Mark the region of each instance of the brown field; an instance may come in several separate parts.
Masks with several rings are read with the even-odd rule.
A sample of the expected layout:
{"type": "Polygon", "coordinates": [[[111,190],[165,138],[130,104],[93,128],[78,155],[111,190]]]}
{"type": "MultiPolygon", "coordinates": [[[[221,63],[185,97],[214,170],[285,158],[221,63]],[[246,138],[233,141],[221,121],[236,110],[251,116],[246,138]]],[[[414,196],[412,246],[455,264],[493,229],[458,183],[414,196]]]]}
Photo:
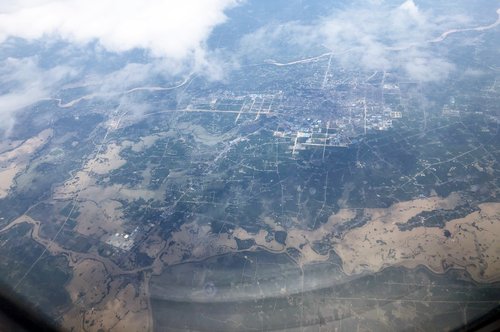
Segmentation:
{"type": "MultiPolygon", "coordinates": [[[[162,256],[162,261],[168,265],[178,263],[185,257],[195,260],[226,252],[236,251],[236,238],[243,240],[252,239],[256,242],[250,250],[261,248],[276,253],[286,253],[286,248],[294,248],[300,252],[300,257],[293,259],[300,265],[328,260],[329,254],[323,256],[312,249],[312,244],[316,241],[327,241],[343,261],[344,272],[348,274],[357,274],[367,272],[376,272],[388,266],[405,266],[411,268],[423,265],[438,273],[444,273],[449,267],[462,268],[468,271],[475,280],[482,282],[500,281],[500,244],[497,239],[500,235],[500,203],[480,204],[480,211],[472,213],[463,218],[449,221],[444,229],[433,227],[418,227],[408,231],[400,231],[396,223],[405,223],[414,216],[424,211],[432,211],[438,209],[452,209],[463,201],[459,194],[452,194],[447,198],[432,197],[397,203],[388,208],[372,209],[363,209],[364,215],[368,220],[365,226],[353,229],[347,232],[342,239],[332,238],[334,227],[355,217],[355,210],[343,209],[329,218],[328,222],[315,230],[289,229],[285,245],[280,244],[273,239],[266,241],[267,231],[261,230],[255,234],[250,233],[241,228],[236,228],[232,234],[211,234],[208,226],[199,226],[194,222],[183,225],[179,231],[174,233],[171,240],[175,245],[168,246],[162,256]],[[448,239],[444,234],[444,230],[449,230],[452,235],[448,239]]],[[[268,218],[265,223],[280,231],[281,227],[268,218]]]]}
{"type": "Polygon", "coordinates": [[[443,229],[423,227],[415,228],[409,231],[401,231],[389,220],[375,220],[361,228],[355,229],[348,233],[342,241],[334,246],[336,251],[343,260],[344,271],[349,274],[355,274],[363,272],[376,272],[387,266],[400,265],[412,268],[422,264],[437,273],[444,273],[449,267],[464,268],[476,281],[485,282],[500,281],[500,244],[497,240],[500,236],[500,203],[487,203],[479,205],[480,211],[472,213],[463,218],[453,220],[448,222],[444,229],[450,231],[452,237],[446,238],[443,229]]]}
{"type": "Polygon", "coordinates": [[[46,144],[51,138],[53,134],[52,129],[46,129],[35,136],[23,142],[16,147],[0,154],[0,199],[6,197],[14,183],[15,177],[24,170],[25,170],[33,154],[46,144]]]}

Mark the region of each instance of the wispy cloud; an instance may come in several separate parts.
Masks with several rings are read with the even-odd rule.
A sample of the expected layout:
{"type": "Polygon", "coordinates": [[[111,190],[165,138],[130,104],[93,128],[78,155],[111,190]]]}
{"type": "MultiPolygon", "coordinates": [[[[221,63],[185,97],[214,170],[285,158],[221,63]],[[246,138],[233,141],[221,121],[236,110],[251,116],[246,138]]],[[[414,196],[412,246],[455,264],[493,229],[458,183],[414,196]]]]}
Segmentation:
{"type": "Polygon", "coordinates": [[[5,0],[0,2],[0,55],[4,59],[0,65],[0,129],[12,126],[15,113],[41,99],[52,97],[60,87],[61,80],[75,71],[70,67],[77,68],[82,77],[74,76],[76,81],[88,87],[89,93],[118,92],[148,83],[159,76],[169,79],[179,75],[184,76],[194,72],[214,80],[223,77],[222,65],[213,50],[208,50],[206,43],[214,27],[226,21],[225,11],[239,4],[241,0],[121,0],[5,0]],[[146,55],[142,60],[123,58],[124,52],[139,50],[146,55]],[[32,45],[51,54],[32,56],[29,50],[32,45]],[[94,77],[95,86],[87,85],[87,77],[94,77]],[[122,62],[121,66],[110,65],[115,57],[122,62]],[[98,65],[87,66],[86,62],[98,65]],[[103,60],[106,65],[99,67],[103,60]],[[61,62],[66,65],[54,65],[61,62]],[[9,59],[5,54],[11,54],[9,59]]]}
{"type": "Polygon", "coordinates": [[[46,97],[53,87],[64,80],[77,74],[75,70],[66,66],[56,66],[48,70],[44,70],[39,67],[37,58],[32,57],[20,59],[9,58],[2,62],[0,66],[0,80],[2,83],[2,88],[0,91],[0,129],[8,130],[14,123],[14,116],[16,112],[46,97]]]}
{"type": "Polygon", "coordinates": [[[327,49],[333,53],[337,61],[344,66],[365,70],[398,70],[412,79],[427,82],[446,78],[455,67],[428,42],[448,29],[466,24],[470,20],[464,15],[444,15],[421,9],[413,0],[401,1],[396,5],[392,2],[367,0],[354,2],[350,7],[340,9],[311,24],[303,24],[299,22],[288,22],[265,26],[243,38],[241,45],[245,52],[258,52],[258,45],[263,45],[268,54],[279,48],[283,49],[298,50],[304,54],[327,49]]]}

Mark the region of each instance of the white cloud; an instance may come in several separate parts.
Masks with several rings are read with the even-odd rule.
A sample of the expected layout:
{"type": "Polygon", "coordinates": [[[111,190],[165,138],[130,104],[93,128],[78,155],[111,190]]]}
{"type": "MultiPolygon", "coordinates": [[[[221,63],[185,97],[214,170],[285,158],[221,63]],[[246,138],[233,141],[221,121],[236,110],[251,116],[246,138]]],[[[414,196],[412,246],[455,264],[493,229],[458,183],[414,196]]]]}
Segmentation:
{"type": "Polygon", "coordinates": [[[146,64],[130,63],[122,68],[107,75],[98,77],[99,81],[99,89],[103,92],[121,92],[137,86],[146,81],[156,71],[155,62],[146,64]]]}
{"type": "Polygon", "coordinates": [[[74,0],[3,0],[0,4],[0,43],[12,36],[30,40],[44,38],[60,38],[70,42],[83,44],[96,41],[109,51],[120,52],[140,48],[149,50],[153,56],[170,58],[179,61],[189,57],[199,57],[203,50],[203,45],[214,27],[226,21],[225,10],[237,4],[239,0],[74,0]]]}
{"type": "Polygon", "coordinates": [[[443,59],[437,58],[422,54],[422,56],[417,55],[413,56],[405,62],[403,64],[404,69],[408,75],[410,77],[415,80],[425,82],[439,81],[440,80],[447,77],[455,67],[452,63],[450,63],[443,59]]]}
{"type": "MultiPolygon", "coordinates": [[[[393,8],[378,5],[352,8],[327,18],[319,27],[320,38],[324,38],[326,47],[335,50],[353,48],[353,50],[340,59],[344,62],[354,62],[369,70],[375,70],[401,68],[406,70],[407,74],[414,79],[428,81],[438,79],[437,75],[418,74],[416,68],[427,69],[424,65],[444,65],[445,60],[435,61],[430,61],[426,41],[440,31],[440,27],[433,22],[431,14],[421,11],[412,0],[408,0],[393,8]]],[[[446,70],[437,71],[446,75],[446,70]]],[[[444,66],[447,70],[450,66],[444,66]]]]}
{"type": "Polygon", "coordinates": [[[424,15],[423,16],[419,9],[416,5],[413,0],[408,0],[401,4],[396,11],[396,15],[400,15],[399,19],[401,19],[408,22],[414,22],[419,24],[417,25],[422,25],[426,23],[426,19],[424,15]]]}
{"type": "Polygon", "coordinates": [[[53,86],[67,78],[78,74],[75,70],[65,66],[57,66],[47,70],[43,70],[38,66],[37,59],[32,57],[22,59],[8,58],[1,63],[0,70],[0,78],[3,88],[0,92],[0,128],[5,130],[11,128],[14,123],[14,116],[16,112],[44,98],[46,98],[53,86]]]}
{"type": "Polygon", "coordinates": [[[243,38],[241,45],[244,53],[250,50],[258,55],[258,45],[264,45],[264,52],[273,51],[273,45],[279,44],[279,47],[300,50],[305,54],[309,48],[309,55],[324,51],[325,47],[333,52],[336,60],[344,66],[367,70],[400,70],[412,79],[426,82],[439,80],[447,77],[454,68],[443,55],[438,53],[428,42],[446,30],[462,26],[467,20],[466,16],[438,15],[430,11],[423,10],[412,0],[401,1],[398,5],[389,4],[383,1],[365,0],[367,1],[356,1],[353,5],[339,9],[323,18],[310,24],[305,24],[298,22],[287,22],[264,27],[243,38]]]}
{"type": "MultiPolygon", "coordinates": [[[[147,63],[125,63],[123,67],[111,73],[90,72],[83,73],[97,76],[97,89],[101,91],[119,91],[140,85],[156,75],[168,77],[194,72],[213,79],[223,77],[219,60],[213,58],[213,51],[207,50],[206,43],[214,27],[226,21],[225,10],[239,4],[241,0],[39,0],[1,0],[0,5],[0,44],[4,50],[15,49],[18,43],[9,38],[14,37],[33,42],[41,41],[48,47],[58,41],[64,41],[66,46],[53,51],[51,63],[63,62],[78,67],[80,61],[93,58],[97,59],[108,54],[102,51],[119,53],[136,49],[144,49],[152,59],[147,63]],[[72,54],[64,55],[69,50],[72,54]]],[[[0,127],[4,129],[12,126],[16,112],[44,98],[50,98],[60,85],[63,79],[69,75],[81,81],[68,66],[46,65],[42,69],[36,56],[18,59],[9,58],[0,64],[0,127]]]]}

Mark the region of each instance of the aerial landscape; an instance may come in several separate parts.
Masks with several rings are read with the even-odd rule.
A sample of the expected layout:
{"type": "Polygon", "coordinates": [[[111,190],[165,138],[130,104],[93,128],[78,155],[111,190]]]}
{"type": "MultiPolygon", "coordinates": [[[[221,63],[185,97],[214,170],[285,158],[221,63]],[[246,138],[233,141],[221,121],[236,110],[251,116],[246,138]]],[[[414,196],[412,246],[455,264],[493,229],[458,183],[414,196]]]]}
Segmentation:
{"type": "Polygon", "coordinates": [[[66,331],[434,331],[456,329],[500,306],[500,3],[493,1],[441,1],[417,0],[311,1],[215,0],[199,7],[188,1],[157,8],[154,0],[139,9],[129,0],[115,14],[96,15],[100,3],[88,10],[77,0],[0,4],[0,284],[66,331]],[[75,18],[38,22],[31,27],[21,24],[51,12],[75,18]],[[108,27],[110,19],[118,28],[108,27]],[[138,19],[129,21],[132,12],[138,19]]]}

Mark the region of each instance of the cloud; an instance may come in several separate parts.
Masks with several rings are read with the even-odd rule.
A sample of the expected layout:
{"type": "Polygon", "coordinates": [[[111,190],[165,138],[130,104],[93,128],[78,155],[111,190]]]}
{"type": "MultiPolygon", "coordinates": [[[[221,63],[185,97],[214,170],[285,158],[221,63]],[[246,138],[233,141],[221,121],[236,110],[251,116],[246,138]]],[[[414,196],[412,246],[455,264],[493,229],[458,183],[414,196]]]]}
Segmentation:
{"type": "Polygon", "coordinates": [[[241,44],[244,53],[250,51],[258,55],[258,45],[265,45],[263,54],[267,56],[278,48],[293,50],[294,54],[305,54],[309,50],[309,56],[327,49],[331,51],[342,66],[369,71],[379,70],[398,71],[407,75],[410,79],[428,82],[444,79],[454,70],[454,66],[429,41],[449,29],[461,26],[469,20],[463,15],[438,15],[430,11],[423,10],[412,0],[402,1],[395,5],[382,1],[366,0],[368,1],[357,1],[352,5],[338,9],[329,15],[310,24],[304,24],[300,22],[284,22],[266,26],[244,37],[241,44]]]}
{"type": "Polygon", "coordinates": [[[17,37],[29,40],[58,38],[72,43],[85,44],[96,41],[108,51],[121,52],[139,48],[148,50],[152,56],[168,58],[178,61],[203,56],[204,44],[214,27],[226,21],[225,10],[238,4],[238,0],[121,0],[3,0],[0,5],[0,43],[11,37],[17,37]]]}
{"type": "Polygon", "coordinates": [[[2,0],[0,4],[0,42],[2,61],[0,65],[0,128],[12,127],[15,113],[41,99],[52,97],[66,77],[74,77],[74,83],[88,86],[89,93],[117,92],[150,83],[160,76],[166,81],[194,72],[210,79],[223,78],[223,67],[215,51],[207,49],[206,42],[215,26],[226,21],[225,11],[239,4],[240,0],[28,0],[2,0]],[[146,50],[143,60],[129,56],[125,52],[138,50],[146,50]],[[89,77],[95,79],[95,85],[91,86],[86,81],[89,77]],[[33,57],[33,48],[41,55],[33,57]],[[78,68],[79,76],[72,68],[78,68]]]}
{"type": "Polygon", "coordinates": [[[74,69],[64,66],[56,66],[47,70],[43,70],[39,67],[37,58],[31,57],[22,59],[8,58],[3,61],[0,67],[0,82],[2,82],[2,88],[0,91],[0,128],[6,130],[12,127],[14,123],[14,116],[16,112],[44,98],[46,98],[52,87],[70,77],[74,77],[77,73],[74,69]]]}
{"type": "Polygon", "coordinates": [[[406,61],[402,63],[403,68],[409,77],[415,80],[423,82],[427,82],[438,81],[442,79],[447,77],[455,68],[453,64],[443,59],[423,54],[420,56],[416,55],[412,57],[406,61]]]}
{"type": "Polygon", "coordinates": [[[122,92],[135,87],[146,81],[156,74],[154,73],[159,71],[156,67],[156,62],[143,64],[133,63],[126,64],[123,68],[103,76],[99,77],[99,89],[103,92],[122,92]]]}
{"type": "Polygon", "coordinates": [[[143,85],[167,84],[174,85],[192,73],[211,79],[223,79],[228,68],[237,68],[239,59],[246,57],[260,57],[316,55],[325,52],[325,48],[335,54],[335,61],[346,67],[368,71],[375,70],[398,71],[412,79],[427,82],[436,81],[447,77],[455,68],[438,50],[435,44],[426,43],[446,30],[467,24],[466,16],[437,15],[431,11],[422,9],[412,0],[400,1],[394,6],[394,1],[374,0],[357,0],[336,8],[332,13],[308,23],[296,21],[270,23],[243,37],[235,56],[230,49],[209,49],[206,42],[215,27],[227,21],[226,10],[241,4],[242,0],[2,0],[0,4],[0,54],[3,58],[0,67],[0,117],[3,123],[11,123],[15,112],[41,99],[52,97],[67,77],[75,78],[71,84],[88,86],[88,93],[113,95],[143,85]],[[39,57],[30,56],[21,59],[7,58],[7,54],[14,57],[34,49],[41,51],[39,57]],[[122,52],[138,49],[146,50],[146,57],[138,58],[122,52]],[[78,76],[72,68],[78,68],[78,76]]]}

